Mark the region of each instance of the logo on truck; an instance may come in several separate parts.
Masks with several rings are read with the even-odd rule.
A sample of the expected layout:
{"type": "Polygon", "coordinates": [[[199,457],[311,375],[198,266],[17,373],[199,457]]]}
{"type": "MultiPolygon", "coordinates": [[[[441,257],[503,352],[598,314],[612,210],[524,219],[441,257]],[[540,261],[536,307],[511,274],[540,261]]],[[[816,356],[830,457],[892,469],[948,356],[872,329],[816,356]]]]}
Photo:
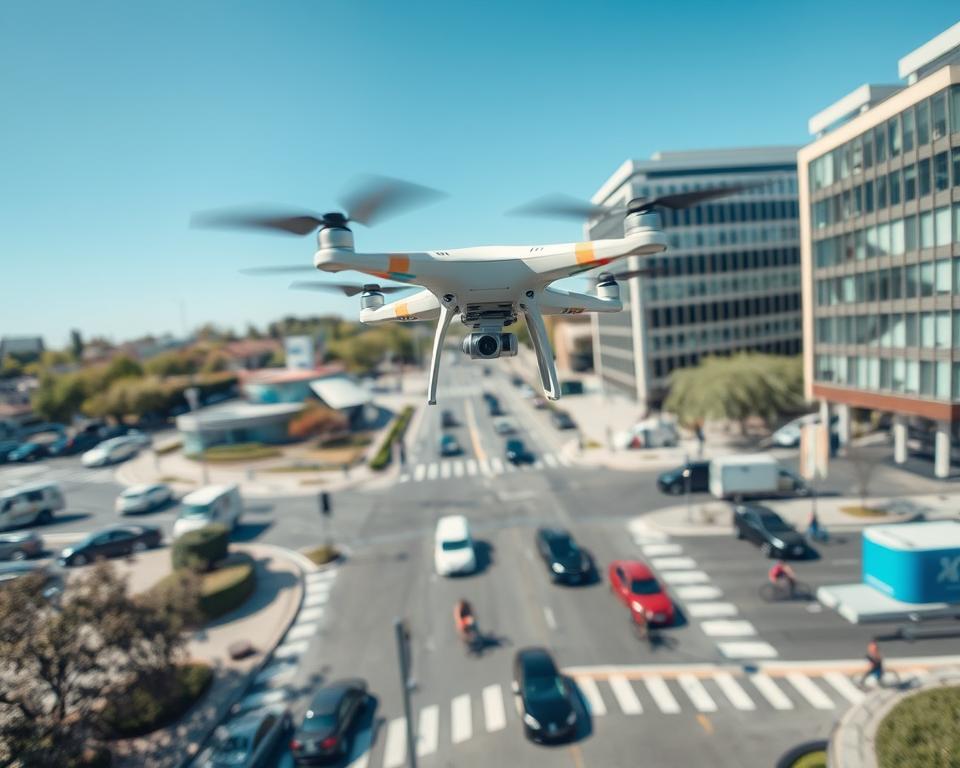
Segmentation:
{"type": "Polygon", "coordinates": [[[960,556],[955,557],[942,557],[940,560],[941,571],[937,578],[937,583],[946,582],[951,582],[955,583],[960,582],[960,556]]]}

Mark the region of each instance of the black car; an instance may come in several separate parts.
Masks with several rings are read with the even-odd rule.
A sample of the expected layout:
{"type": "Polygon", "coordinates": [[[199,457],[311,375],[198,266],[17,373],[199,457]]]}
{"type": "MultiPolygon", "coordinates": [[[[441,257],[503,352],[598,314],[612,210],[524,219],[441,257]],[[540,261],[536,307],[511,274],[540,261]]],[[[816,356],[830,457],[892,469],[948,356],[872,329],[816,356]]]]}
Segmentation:
{"type": "Polygon", "coordinates": [[[444,428],[450,428],[458,426],[458,422],[454,414],[451,410],[444,410],[441,415],[441,426],[444,428]]]}
{"type": "Polygon", "coordinates": [[[568,738],[573,735],[576,725],[576,712],[573,705],[573,692],[568,681],[561,676],[549,652],[545,648],[531,647],[517,651],[514,662],[513,691],[517,697],[525,733],[529,738],[540,741],[554,741],[568,738]]]}
{"type": "Polygon", "coordinates": [[[591,559],[578,545],[569,532],[563,529],[540,527],[535,534],[538,552],[546,565],[554,582],[580,583],[588,578],[592,569],[591,559]]]}
{"type": "Polygon", "coordinates": [[[360,679],[349,679],[330,684],[322,688],[315,694],[301,723],[293,735],[290,746],[295,763],[299,765],[315,764],[345,757],[349,752],[354,729],[366,706],[368,698],[366,682],[360,679]]]}
{"type": "Polygon", "coordinates": [[[73,436],[62,436],[49,445],[49,452],[51,456],[66,456],[73,455],[84,452],[96,446],[100,441],[99,437],[95,434],[87,432],[83,432],[73,436]]]}
{"type": "Polygon", "coordinates": [[[493,417],[504,415],[504,411],[500,404],[499,400],[494,396],[491,395],[490,397],[486,398],[489,415],[493,417]]]}
{"type": "Polygon", "coordinates": [[[142,525],[126,525],[106,528],[96,531],[74,544],[63,549],[58,560],[61,565],[70,566],[84,565],[100,558],[123,556],[157,547],[162,542],[162,532],[158,527],[142,525]]]}
{"type": "Polygon", "coordinates": [[[530,464],[534,463],[535,459],[534,455],[527,449],[522,441],[518,439],[511,439],[506,442],[505,449],[505,456],[508,461],[515,465],[524,464],[530,464]]]}
{"type": "Polygon", "coordinates": [[[664,493],[675,495],[686,494],[689,482],[689,492],[705,492],[709,490],[709,471],[710,463],[706,461],[696,461],[659,474],[657,481],[658,489],[664,493]],[[686,474],[689,470],[689,480],[686,474]]]}
{"type": "Polygon", "coordinates": [[[7,454],[7,461],[13,463],[23,463],[36,461],[47,457],[49,453],[47,446],[41,443],[29,442],[25,442],[7,454]]]}
{"type": "Polygon", "coordinates": [[[804,537],[774,511],[761,505],[735,505],[733,516],[733,523],[737,539],[745,539],[758,545],[765,556],[772,558],[799,558],[807,555],[807,547],[804,537]]]}
{"type": "Polygon", "coordinates": [[[563,430],[576,428],[576,424],[567,412],[562,410],[553,410],[550,417],[553,424],[557,429],[563,430]]]}

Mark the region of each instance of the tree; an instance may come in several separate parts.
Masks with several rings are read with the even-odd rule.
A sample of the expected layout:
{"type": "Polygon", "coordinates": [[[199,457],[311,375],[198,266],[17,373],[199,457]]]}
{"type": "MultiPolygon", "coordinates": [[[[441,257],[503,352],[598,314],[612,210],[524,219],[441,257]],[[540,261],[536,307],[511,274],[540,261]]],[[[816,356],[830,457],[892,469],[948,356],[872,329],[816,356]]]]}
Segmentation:
{"type": "Polygon", "coordinates": [[[189,354],[179,351],[169,351],[157,355],[146,361],[144,367],[147,373],[153,374],[162,377],[193,374],[197,371],[198,367],[195,361],[189,354]]]}
{"type": "Polygon", "coordinates": [[[23,364],[11,355],[5,355],[0,364],[0,379],[15,378],[20,376],[24,373],[24,368],[23,364]]]}
{"type": "Polygon", "coordinates": [[[39,385],[32,397],[32,405],[35,411],[47,421],[61,423],[68,423],[79,410],[87,397],[87,389],[86,382],[82,374],[76,373],[57,375],[47,373],[41,376],[39,385]]]}
{"type": "Polygon", "coordinates": [[[230,366],[230,358],[223,352],[218,350],[214,350],[207,354],[203,364],[200,369],[200,372],[205,374],[221,372],[228,370],[230,366]]]}
{"type": "Polygon", "coordinates": [[[317,402],[312,402],[307,404],[301,412],[291,420],[288,426],[288,435],[294,439],[304,439],[317,436],[324,440],[335,434],[342,433],[348,429],[348,421],[344,415],[317,402]]]}
{"type": "Polygon", "coordinates": [[[198,617],[199,593],[198,582],[188,574],[164,591],[142,597],[128,596],[126,580],[118,575],[110,563],[102,563],[68,582],[57,604],[44,595],[44,576],[37,574],[20,578],[0,589],[0,763],[6,764],[14,758],[29,768],[51,768],[76,765],[85,747],[105,730],[104,711],[108,702],[124,695],[131,687],[170,679],[174,664],[180,659],[186,640],[185,628],[198,617]]]}
{"type": "Polygon", "coordinates": [[[80,331],[74,328],[70,333],[71,340],[70,347],[74,360],[79,362],[83,358],[84,344],[80,331]]]}
{"type": "Polygon", "coordinates": [[[134,359],[125,355],[118,355],[111,360],[107,365],[104,376],[105,379],[104,384],[109,384],[121,378],[132,377],[138,378],[144,375],[143,367],[134,359]]]}

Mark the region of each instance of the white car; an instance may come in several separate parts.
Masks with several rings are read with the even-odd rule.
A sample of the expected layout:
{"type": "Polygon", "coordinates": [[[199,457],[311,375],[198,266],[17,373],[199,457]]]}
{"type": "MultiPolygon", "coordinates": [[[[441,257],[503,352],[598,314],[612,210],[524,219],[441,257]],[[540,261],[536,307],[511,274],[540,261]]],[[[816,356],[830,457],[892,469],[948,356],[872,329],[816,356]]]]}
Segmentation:
{"type": "Polygon", "coordinates": [[[502,417],[498,417],[493,420],[493,424],[495,432],[500,435],[506,435],[515,434],[517,431],[517,426],[515,421],[509,417],[504,416],[502,417]]]}
{"type": "Polygon", "coordinates": [[[472,573],[476,570],[477,564],[472,537],[466,517],[459,515],[453,515],[440,518],[437,523],[435,534],[435,548],[434,552],[435,568],[437,574],[443,576],[472,573]]]}
{"type": "Polygon", "coordinates": [[[139,450],[139,446],[136,442],[125,437],[108,439],[82,455],[81,462],[85,467],[99,467],[124,461],[136,455],[139,450]]]}
{"type": "Polygon", "coordinates": [[[130,441],[134,443],[140,448],[146,448],[151,446],[152,442],[151,436],[137,429],[130,429],[126,434],[121,436],[122,439],[130,441]]]}
{"type": "Polygon", "coordinates": [[[173,498],[173,491],[168,485],[161,483],[145,484],[132,486],[123,491],[116,500],[115,509],[120,514],[148,512],[170,502],[173,498]]]}

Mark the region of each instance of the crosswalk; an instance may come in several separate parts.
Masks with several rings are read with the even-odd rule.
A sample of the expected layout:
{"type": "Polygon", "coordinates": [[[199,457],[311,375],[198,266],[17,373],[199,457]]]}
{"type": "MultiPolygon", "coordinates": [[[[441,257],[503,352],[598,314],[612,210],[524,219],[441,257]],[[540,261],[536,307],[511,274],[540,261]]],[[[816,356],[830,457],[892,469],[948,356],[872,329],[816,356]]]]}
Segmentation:
{"type": "Polygon", "coordinates": [[[400,475],[398,483],[444,480],[482,476],[490,477],[507,473],[537,471],[552,469],[554,470],[571,466],[571,461],[560,454],[546,453],[530,464],[515,465],[496,457],[478,460],[473,458],[450,458],[432,462],[424,462],[418,463],[407,469],[400,475]]]}
{"type": "Polygon", "coordinates": [[[37,482],[78,483],[114,483],[114,469],[109,467],[103,468],[87,468],[74,466],[62,467],[43,464],[31,464],[31,465],[8,467],[0,470],[0,488],[4,487],[37,482]]]}

